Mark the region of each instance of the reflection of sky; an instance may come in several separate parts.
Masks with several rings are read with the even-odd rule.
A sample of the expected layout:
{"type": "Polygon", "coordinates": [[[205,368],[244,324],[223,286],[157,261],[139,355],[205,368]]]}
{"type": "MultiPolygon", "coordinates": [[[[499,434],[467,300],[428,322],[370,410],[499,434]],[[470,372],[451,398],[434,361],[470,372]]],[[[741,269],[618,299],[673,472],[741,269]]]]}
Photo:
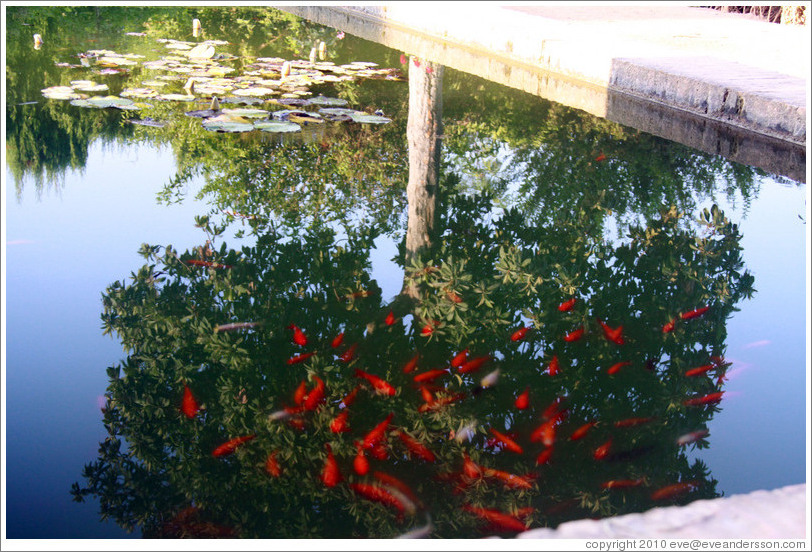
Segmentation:
{"type": "MultiPolygon", "coordinates": [[[[105,370],[124,356],[116,339],[100,335],[101,294],[112,281],[124,279],[144,261],[136,252],[142,243],[171,244],[181,251],[204,242],[204,233],[194,227],[193,217],[209,210],[192,200],[168,207],[156,206],[155,195],[173,172],[172,153],[135,146],[112,151],[92,146],[84,174],[68,174],[60,193],[44,192],[40,199],[30,185],[17,203],[12,179],[7,175],[5,211],[7,264],[6,329],[6,455],[7,537],[112,537],[125,535],[113,522],[93,526],[98,504],[74,504],[68,492],[72,482],[80,481],[83,466],[96,458],[98,442],[105,437],[98,402],[107,385],[105,370]]],[[[745,261],[759,291],[728,323],[727,356],[733,365],[722,412],[710,423],[711,447],[698,453],[719,481],[718,490],[730,494],[803,482],[805,478],[805,303],[805,235],[808,230],[797,217],[803,210],[804,189],[785,188],[766,181],[741,226],[745,261]]],[[[402,286],[402,271],[390,261],[396,252],[393,242],[378,238],[372,257],[373,275],[383,290],[383,301],[390,301],[402,286]]]]}

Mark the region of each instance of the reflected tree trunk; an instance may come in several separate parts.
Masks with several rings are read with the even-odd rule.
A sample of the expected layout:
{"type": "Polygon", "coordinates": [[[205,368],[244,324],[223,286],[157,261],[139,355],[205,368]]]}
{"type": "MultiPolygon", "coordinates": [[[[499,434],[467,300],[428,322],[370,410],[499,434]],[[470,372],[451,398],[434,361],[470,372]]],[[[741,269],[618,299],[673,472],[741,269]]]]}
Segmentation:
{"type": "MultiPolygon", "coordinates": [[[[441,149],[442,119],[442,86],[443,66],[435,63],[421,61],[419,66],[412,60],[409,70],[409,113],[407,127],[407,136],[409,152],[409,177],[407,189],[408,215],[405,249],[405,261],[407,266],[431,245],[437,228],[437,198],[441,149]]],[[[404,285],[403,293],[417,300],[417,290],[404,285]]]]}

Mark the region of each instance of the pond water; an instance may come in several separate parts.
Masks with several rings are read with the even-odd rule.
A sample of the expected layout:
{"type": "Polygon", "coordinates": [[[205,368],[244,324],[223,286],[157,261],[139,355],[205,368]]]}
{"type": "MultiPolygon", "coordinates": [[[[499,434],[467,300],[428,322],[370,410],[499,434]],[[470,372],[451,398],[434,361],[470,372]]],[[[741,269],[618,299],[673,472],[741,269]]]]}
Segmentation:
{"type": "MultiPolygon", "coordinates": [[[[391,538],[414,530],[431,537],[513,536],[520,530],[805,482],[807,471],[807,186],[655,137],[271,10],[256,8],[98,8],[6,7],[6,168],[3,190],[4,381],[6,536],[11,539],[140,537],[391,538]],[[296,132],[213,132],[185,112],[211,109],[211,95],[219,96],[221,107],[264,109],[301,126],[296,132]],[[118,110],[43,97],[41,90],[86,79],[109,87],[88,97],[116,96],[172,74],[181,77],[118,110]],[[184,94],[190,71],[197,71],[192,102],[155,98],[160,93],[184,94]],[[205,40],[228,40],[191,62],[183,53],[205,40]],[[338,98],[351,117],[335,117],[313,98],[338,98]],[[169,56],[175,70],[142,64],[169,56]],[[130,62],[91,49],[138,54],[130,62]],[[299,60],[284,81],[281,60],[299,60]],[[192,36],[192,19],[201,20],[203,36],[192,36]]],[[[227,122],[251,126],[259,120],[243,113],[227,122]]]]}

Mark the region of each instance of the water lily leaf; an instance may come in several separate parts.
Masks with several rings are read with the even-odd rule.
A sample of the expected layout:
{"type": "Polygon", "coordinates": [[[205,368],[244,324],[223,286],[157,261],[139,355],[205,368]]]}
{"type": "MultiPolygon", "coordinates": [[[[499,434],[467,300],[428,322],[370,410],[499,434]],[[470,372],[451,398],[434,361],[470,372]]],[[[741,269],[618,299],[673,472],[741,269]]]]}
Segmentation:
{"type": "Polygon", "coordinates": [[[97,61],[97,65],[104,67],[134,66],[138,64],[137,62],[119,55],[113,56],[105,56],[99,57],[97,61]]]}
{"type": "Polygon", "coordinates": [[[170,83],[165,79],[161,80],[155,80],[146,80],[141,83],[144,87],[148,87],[152,88],[159,87],[159,88],[165,86],[170,83]]]}
{"type": "Polygon", "coordinates": [[[75,100],[71,101],[71,105],[80,107],[102,109],[108,108],[131,109],[138,109],[132,100],[115,96],[97,96],[86,99],[75,100]]]}
{"type": "Polygon", "coordinates": [[[233,90],[232,93],[236,96],[253,96],[255,97],[272,95],[277,93],[277,91],[269,88],[261,87],[256,87],[252,88],[245,88],[233,90]]]}
{"type": "Polygon", "coordinates": [[[209,59],[213,57],[215,52],[214,46],[205,43],[201,43],[185,53],[191,58],[198,59],[209,59]]]}
{"type": "Polygon", "coordinates": [[[349,116],[355,114],[364,114],[365,112],[360,111],[352,109],[346,108],[327,107],[319,109],[319,113],[323,115],[344,115],[349,116]]]}
{"type": "Polygon", "coordinates": [[[79,80],[77,81],[71,81],[71,87],[76,90],[84,92],[100,92],[109,90],[108,84],[98,84],[93,81],[83,80],[79,80]]]}
{"type": "Polygon", "coordinates": [[[348,104],[347,100],[339,98],[334,98],[322,96],[317,96],[309,99],[309,103],[314,105],[329,106],[343,106],[348,104]]]}
{"type": "Polygon", "coordinates": [[[97,74],[102,75],[107,75],[124,74],[128,72],[128,70],[123,68],[117,68],[107,67],[109,68],[104,68],[100,70],[94,70],[97,74]]]}
{"type": "Polygon", "coordinates": [[[49,99],[62,100],[70,100],[81,99],[84,95],[79,94],[72,88],[68,86],[53,86],[41,90],[43,96],[49,99]]]}
{"type": "Polygon", "coordinates": [[[282,98],[278,99],[275,99],[271,101],[277,104],[291,106],[300,106],[309,105],[309,100],[300,98],[282,98]]]}
{"type": "Polygon", "coordinates": [[[253,108],[226,108],[221,111],[225,114],[247,118],[255,118],[259,119],[268,117],[270,113],[266,110],[253,108]]]}
{"type": "Polygon", "coordinates": [[[125,88],[120,94],[120,96],[125,97],[152,98],[158,95],[158,93],[156,90],[149,88],[125,88]]]}
{"type": "Polygon", "coordinates": [[[274,119],[279,120],[288,120],[291,114],[296,114],[305,117],[309,115],[309,113],[305,111],[297,110],[292,110],[286,109],[272,112],[271,115],[274,119]]]}
{"type": "Polygon", "coordinates": [[[197,97],[193,95],[181,94],[165,94],[159,95],[154,97],[155,100],[172,101],[181,101],[185,102],[194,101],[197,97]]]}
{"type": "Polygon", "coordinates": [[[221,132],[244,132],[254,130],[254,125],[244,118],[227,115],[220,115],[215,117],[204,119],[202,123],[203,127],[207,130],[221,132]]]}
{"type": "Polygon", "coordinates": [[[185,115],[193,117],[207,118],[217,116],[223,112],[220,110],[205,109],[207,110],[196,110],[185,112],[185,115]]]}
{"type": "Polygon", "coordinates": [[[324,124],[325,120],[316,113],[312,113],[296,112],[298,113],[293,113],[288,116],[287,120],[297,123],[314,124],[324,124]]]}
{"type": "Polygon", "coordinates": [[[387,117],[359,112],[360,113],[351,114],[349,115],[354,122],[364,124],[382,124],[391,122],[391,119],[387,118],[387,117]]]}
{"type": "Polygon", "coordinates": [[[190,50],[193,48],[190,44],[179,42],[169,42],[164,45],[168,49],[183,51],[184,50],[190,50]]]}
{"type": "Polygon", "coordinates": [[[288,121],[271,120],[254,122],[254,127],[265,132],[280,133],[295,132],[301,130],[301,126],[296,123],[288,121]]]}
{"type": "Polygon", "coordinates": [[[220,101],[224,103],[228,103],[248,105],[257,105],[265,103],[265,100],[259,98],[247,97],[235,97],[232,96],[228,97],[223,97],[220,101]]]}

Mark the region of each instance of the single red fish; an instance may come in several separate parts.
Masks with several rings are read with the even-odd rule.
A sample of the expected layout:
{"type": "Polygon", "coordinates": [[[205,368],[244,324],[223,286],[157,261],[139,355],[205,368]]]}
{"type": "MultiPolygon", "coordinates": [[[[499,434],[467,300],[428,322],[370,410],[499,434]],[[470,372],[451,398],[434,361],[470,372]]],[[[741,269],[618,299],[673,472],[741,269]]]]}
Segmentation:
{"type": "Polygon", "coordinates": [[[334,457],[329,443],[325,444],[327,452],[327,457],[320,477],[325,486],[329,487],[333,487],[340,482],[343,478],[341,474],[337,463],[334,457]]]}
{"type": "Polygon", "coordinates": [[[410,373],[416,369],[419,358],[417,354],[409,360],[403,367],[403,372],[406,374],[410,373]]]}
{"type": "Polygon", "coordinates": [[[523,393],[518,396],[515,400],[514,405],[518,410],[523,410],[529,407],[529,386],[525,388],[523,393]]]}
{"type": "Polygon", "coordinates": [[[483,472],[482,468],[471,460],[467,453],[463,453],[463,474],[468,477],[472,479],[476,479],[482,476],[483,472]]]}
{"type": "Polygon", "coordinates": [[[410,488],[403,482],[395,477],[380,471],[373,472],[373,477],[382,483],[399,491],[415,504],[420,504],[419,500],[410,488]]]}
{"type": "Polygon", "coordinates": [[[226,442],[215,448],[212,454],[215,457],[222,457],[233,453],[240,445],[257,437],[253,434],[234,438],[226,442]]]}
{"type": "Polygon", "coordinates": [[[549,462],[551,455],[553,451],[553,447],[548,447],[540,452],[537,457],[535,461],[536,465],[543,465],[549,462]]]}
{"type": "Polygon", "coordinates": [[[641,478],[632,480],[628,479],[624,480],[612,480],[606,481],[601,484],[601,488],[606,489],[620,489],[625,488],[636,487],[642,485],[645,480],[641,478]]]}
{"type": "Polygon", "coordinates": [[[428,336],[432,334],[433,333],[433,329],[431,325],[428,324],[424,325],[424,326],[421,331],[421,335],[424,336],[428,336]]]}
{"type": "Polygon", "coordinates": [[[330,431],[334,433],[341,433],[345,432],[350,431],[350,429],[347,422],[347,418],[349,413],[347,410],[344,410],[335,417],[332,421],[330,425],[330,431]]]}
{"type": "Polygon", "coordinates": [[[339,358],[342,362],[348,363],[354,358],[356,351],[357,347],[357,343],[353,343],[353,344],[349,346],[347,350],[340,355],[339,358]]]}
{"type": "Polygon", "coordinates": [[[353,464],[354,470],[357,474],[362,476],[367,474],[369,470],[369,463],[365,455],[361,442],[355,441],[357,452],[353,464]]]}
{"type": "Polygon", "coordinates": [[[506,530],[516,532],[522,532],[527,529],[525,525],[514,516],[495,510],[476,507],[468,504],[463,504],[462,509],[488,522],[494,526],[506,530]]]}
{"type": "Polygon", "coordinates": [[[657,418],[651,417],[633,417],[627,419],[619,420],[614,423],[615,427],[621,428],[624,427],[630,427],[648,423],[656,419],[657,418]]]}
{"type": "Polygon", "coordinates": [[[617,373],[620,369],[626,366],[633,364],[629,361],[623,361],[615,364],[610,367],[607,371],[608,374],[613,375],[617,373]]]}
{"type": "Polygon", "coordinates": [[[537,429],[533,431],[530,437],[530,442],[542,442],[545,446],[549,447],[553,446],[555,439],[557,418],[552,418],[541,424],[537,429]]]}
{"type": "MultiPolygon", "coordinates": [[[[399,515],[403,514],[407,509],[407,504],[405,504],[390,492],[382,487],[375,485],[360,483],[351,483],[350,486],[354,492],[369,500],[378,502],[394,508],[398,511],[399,515]]],[[[411,504],[410,512],[411,514],[415,508],[411,504]]]]}
{"type": "Polygon", "coordinates": [[[557,375],[560,371],[560,366],[559,361],[557,355],[554,355],[551,360],[548,366],[548,373],[551,377],[557,375]]]}
{"type": "Polygon", "coordinates": [[[532,484],[529,478],[490,468],[485,468],[484,472],[484,476],[494,478],[502,481],[507,488],[532,489],[532,484]]]}
{"type": "Polygon", "coordinates": [[[434,397],[429,389],[425,386],[421,386],[420,388],[422,399],[423,397],[424,402],[430,404],[434,402],[434,397]]]}
{"type": "Polygon", "coordinates": [[[578,299],[574,297],[562,303],[557,307],[560,312],[568,312],[572,310],[578,299]]]}
{"type": "Polygon", "coordinates": [[[523,454],[523,448],[508,436],[490,427],[490,432],[509,450],[515,453],[519,454],[523,454]]]}
{"type": "Polygon", "coordinates": [[[280,477],[281,471],[278,462],[276,458],[278,451],[272,451],[267,457],[265,464],[265,471],[273,477],[280,477]]]}
{"type": "Polygon", "coordinates": [[[460,392],[447,395],[445,395],[435,399],[429,403],[422,404],[418,409],[418,412],[423,413],[432,410],[437,410],[451,403],[465,398],[466,394],[465,392],[460,392]]]}
{"type": "Polygon", "coordinates": [[[302,380],[297,388],[294,393],[293,400],[294,398],[294,403],[298,405],[302,405],[307,394],[306,385],[306,381],[302,380]]]}
{"type": "Polygon", "coordinates": [[[651,500],[666,500],[671,499],[688,492],[697,486],[695,482],[681,482],[675,484],[669,485],[661,488],[653,492],[651,496],[651,500]]]}
{"type": "Polygon", "coordinates": [[[696,318],[701,316],[709,310],[710,306],[704,306],[706,307],[699,308],[680,314],[680,318],[684,320],[688,320],[696,318]]]}
{"type": "Polygon", "coordinates": [[[446,294],[449,299],[453,302],[458,304],[462,302],[463,300],[458,294],[451,290],[446,290],[446,294]]]}
{"type": "Polygon", "coordinates": [[[388,457],[388,453],[386,448],[383,443],[376,443],[371,449],[371,453],[377,460],[382,461],[386,461],[388,457]]]}
{"type": "Polygon", "coordinates": [[[721,391],[702,396],[690,398],[683,401],[683,404],[687,406],[699,406],[709,404],[717,403],[721,401],[722,397],[725,392],[721,391]]]}
{"type": "Polygon", "coordinates": [[[605,154],[601,153],[595,159],[596,162],[600,162],[605,160],[606,158],[605,154]]]}
{"type": "Polygon", "coordinates": [[[701,429],[695,431],[684,434],[677,438],[676,442],[678,446],[684,446],[691,443],[695,442],[709,435],[709,431],[705,429],[701,429]]]}
{"type": "Polygon", "coordinates": [[[703,374],[718,367],[714,364],[706,365],[691,369],[685,372],[685,376],[689,377],[696,376],[703,374]]]}
{"type": "Polygon", "coordinates": [[[323,380],[317,376],[312,376],[316,383],[314,387],[307,395],[304,402],[304,409],[310,411],[314,410],[325,400],[325,385],[323,380]]]}
{"type": "Polygon", "coordinates": [[[358,393],[362,386],[357,386],[344,397],[341,402],[345,408],[350,406],[354,402],[356,397],[358,393]]]}
{"type": "Polygon", "coordinates": [[[385,320],[385,325],[389,326],[393,325],[396,321],[393,311],[390,310],[385,320]]]}
{"type": "Polygon", "coordinates": [[[302,346],[307,345],[308,341],[306,336],[302,330],[294,324],[292,322],[287,328],[293,331],[292,341],[296,344],[302,346]]]}
{"type": "Polygon", "coordinates": [[[397,434],[411,454],[419,457],[427,462],[434,462],[436,459],[435,455],[426,447],[416,439],[411,436],[402,430],[398,430],[397,434]]]}
{"type": "Polygon", "coordinates": [[[593,456],[595,460],[602,460],[607,456],[612,443],[612,439],[611,438],[600,446],[594,451],[593,456]]]}
{"type": "Polygon", "coordinates": [[[597,421],[592,421],[582,425],[578,428],[570,435],[569,440],[574,441],[578,440],[582,438],[587,434],[590,429],[596,425],[597,421]]]}
{"type": "Polygon", "coordinates": [[[522,327],[514,332],[511,336],[510,339],[514,342],[522,340],[530,329],[529,327],[522,327]]]}
{"type": "Polygon", "coordinates": [[[451,363],[451,367],[458,368],[463,365],[466,361],[469,349],[465,349],[458,353],[452,358],[451,363]]]}
{"type": "Polygon", "coordinates": [[[491,358],[488,354],[484,356],[476,357],[472,359],[467,361],[458,367],[458,372],[463,374],[473,372],[477,370],[481,367],[491,358]]]}
{"type": "Polygon", "coordinates": [[[315,355],[315,352],[311,352],[305,353],[295,355],[287,360],[287,364],[292,365],[306,361],[309,358],[315,355]]]}
{"type": "Polygon", "coordinates": [[[607,340],[618,345],[624,345],[624,339],[622,335],[623,326],[621,325],[614,329],[609,326],[600,319],[597,319],[603,330],[605,336],[607,340]]]}
{"type": "Polygon", "coordinates": [[[662,329],[662,333],[668,333],[674,330],[677,319],[675,318],[670,320],[670,321],[663,325],[662,329]]]}
{"type": "Polygon", "coordinates": [[[391,411],[388,416],[381,422],[374,427],[363,439],[363,446],[365,449],[369,449],[376,445],[385,435],[386,430],[394,415],[391,411]]]}
{"type": "Polygon", "coordinates": [[[559,410],[559,408],[565,399],[559,396],[554,400],[547,407],[542,414],[542,419],[556,419],[560,417],[564,410],[559,410]]]}
{"type": "Polygon", "coordinates": [[[194,418],[199,409],[199,406],[192,393],[189,387],[186,384],[184,387],[184,393],[182,401],[181,410],[186,417],[190,419],[194,418]]]}
{"type": "Polygon", "coordinates": [[[563,338],[566,342],[573,342],[579,340],[583,336],[584,332],[584,328],[582,327],[565,334],[563,338]]]}
{"type": "Polygon", "coordinates": [[[337,348],[343,343],[344,337],[344,332],[340,332],[331,342],[331,347],[333,348],[337,348]]]}
{"type": "Polygon", "coordinates": [[[372,374],[366,372],[357,368],[355,370],[355,376],[367,380],[378,393],[390,396],[394,396],[396,392],[396,389],[386,381],[372,374]]]}
{"type": "Polygon", "coordinates": [[[185,261],[185,263],[192,266],[207,267],[218,269],[219,268],[228,269],[233,268],[232,266],[210,261],[196,260],[193,259],[185,261]]]}
{"type": "Polygon", "coordinates": [[[430,382],[440,377],[449,373],[448,369],[434,369],[414,376],[413,380],[419,383],[426,382],[430,382]]]}

